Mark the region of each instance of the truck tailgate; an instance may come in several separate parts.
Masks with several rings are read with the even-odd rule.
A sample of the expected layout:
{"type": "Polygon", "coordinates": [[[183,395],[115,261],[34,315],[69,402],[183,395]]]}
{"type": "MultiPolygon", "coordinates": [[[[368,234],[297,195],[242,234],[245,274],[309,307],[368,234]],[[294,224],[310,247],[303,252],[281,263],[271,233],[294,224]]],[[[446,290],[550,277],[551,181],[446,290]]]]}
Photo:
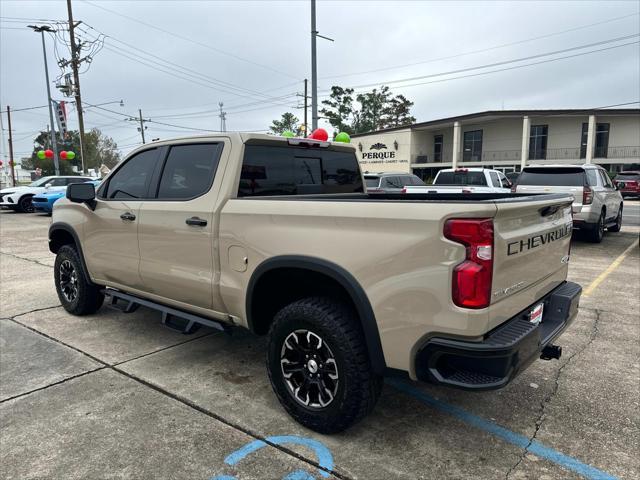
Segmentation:
{"type": "Polygon", "coordinates": [[[522,198],[517,202],[496,201],[497,211],[494,221],[494,265],[492,285],[492,296],[489,319],[491,326],[495,326],[512,317],[566,280],[569,256],[572,226],[571,204],[574,198],[570,195],[545,195],[538,198],[534,196],[522,198]]]}

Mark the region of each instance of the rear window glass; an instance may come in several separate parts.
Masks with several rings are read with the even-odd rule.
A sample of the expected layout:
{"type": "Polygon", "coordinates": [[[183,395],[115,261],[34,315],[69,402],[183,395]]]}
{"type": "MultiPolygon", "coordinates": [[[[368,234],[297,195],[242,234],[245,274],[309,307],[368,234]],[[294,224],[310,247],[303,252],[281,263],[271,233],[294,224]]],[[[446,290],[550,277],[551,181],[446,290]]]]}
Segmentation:
{"type": "Polygon", "coordinates": [[[537,168],[535,169],[524,169],[517,181],[517,185],[561,186],[583,186],[585,182],[584,169],[559,168],[537,168]]]}
{"type": "Polygon", "coordinates": [[[618,180],[626,179],[631,180],[636,180],[640,178],[640,172],[622,172],[618,174],[614,177],[618,180]]]}
{"type": "Polygon", "coordinates": [[[468,185],[485,186],[487,185],[484,172],[477,172],[440,172],[434,182],[437,185],[468,185]]]}
{"type": "Polygon", "coordinates": [[[220,154],[220,144],[194,144],[192,145],[179,145],[171,147],[162,175],[158,192],[158,199],[188,199],[200,196],[210,189],[217,167],[220,154]]]}
{"type": "Polygon", "coordinates": [[[245,151],[238,194],[239,197],[285,195],[326,194],[364,192],[363,185],[355,153],[320,149],[313,149],[298,147],[284,147],[247,145],[245,151]]]}
{"type": "Polygon", "coordinates": [[[365,177],[366,186],[370,188],[377,187],[379,184],[379,177],[365,177]]]}

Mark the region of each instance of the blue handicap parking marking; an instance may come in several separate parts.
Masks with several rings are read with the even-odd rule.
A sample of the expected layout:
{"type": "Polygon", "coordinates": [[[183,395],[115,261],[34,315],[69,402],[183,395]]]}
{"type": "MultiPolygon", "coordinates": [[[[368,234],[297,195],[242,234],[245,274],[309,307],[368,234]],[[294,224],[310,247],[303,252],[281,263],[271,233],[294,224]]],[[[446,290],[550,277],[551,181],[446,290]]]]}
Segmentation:
{"type": "MultiPolygon", "coordinates": [[[[272,445],[288,445],[286,444],[299,445],[308,448],[314,453],[318,464],[321,468],[316,469],[318,473],[321,477],[328,478],[334,467],[333,456],[328,448],[320,441],[309,438],[293,435],[283,435],[281,436],[271,436],[264,439],[266,440],[255,440],[245,445],[229,455],[225,459],[225,464],[231,466],[235,466],[251,454],[265,447],[272,445]]],[[[305,471],[301,470],[297,470],[286,475],[282,480],[315,480],[316,477],[305,471]]],[[[221,475],[217,475],[210,480],[237,480],[235,476],[221,475]]]]}
{"type": "Polygon", "coordinates": [[[403,381],[393,378],[387,378],[386,383],[401,391],[415,398],[424,404],[455,417],[464,422],[489,433],[507,442],[522,448],[539,457],[553,462],[588,479],[601,480],[618,480],[615,476],[583,463],[576,459],[544,445],[536,441],[530,443],[529,438],[505,428],[493,422],[468,412],[461,408],[436,399],[417,388],[403,381]]]}

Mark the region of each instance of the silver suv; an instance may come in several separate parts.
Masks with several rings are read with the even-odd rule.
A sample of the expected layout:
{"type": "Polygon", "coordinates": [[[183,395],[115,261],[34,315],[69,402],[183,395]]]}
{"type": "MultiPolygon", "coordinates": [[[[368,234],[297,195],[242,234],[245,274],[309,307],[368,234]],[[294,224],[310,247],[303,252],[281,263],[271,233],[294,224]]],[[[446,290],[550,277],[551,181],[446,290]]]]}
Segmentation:
{"type": "Polygon", "coordinates": [[[405,186],[422,186],[426,185],[420,178],[415,175],[404,172],[391,172],[371,173],[365,172],[364,176],[366,184],[367,193],[402,193],[405,186]]]}
{"type": "Polygon", "coordinates": [[[597,165],[588,165],[546,165],[525,167],[517,180],[515,191],[519,193],[570,193],[575,197],[572,208],[574,229],[584,230],[589,240],[595,243],[601,243],[606,227],[611,233],[620,231],[622,223],[623,198],[609,177],[605,169],[597,165]]]}

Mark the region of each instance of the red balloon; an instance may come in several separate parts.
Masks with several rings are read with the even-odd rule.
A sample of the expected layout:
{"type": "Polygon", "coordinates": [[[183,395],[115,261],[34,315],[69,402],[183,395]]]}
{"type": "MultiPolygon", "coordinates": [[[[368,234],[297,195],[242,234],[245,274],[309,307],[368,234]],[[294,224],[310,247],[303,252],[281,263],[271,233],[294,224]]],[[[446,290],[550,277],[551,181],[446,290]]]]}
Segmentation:
{"type": "Polygon", "coordinates": [[[48,149],[46,150],[45,151],[45,157],[48,158],[53,158],[54,154],[54,152],[52,150],[48,149]]]}
{"type": "Polygon", "coordinates": [[[328,134],[326,130],[322,128],[318,128],[312,132],[311,136],[309,136],[313,139],[316,139],[322,141],[327,141],[328,139],[328,134]]]}
{"type": "Polygon", "coordinates": [[[60,154],[60,158],[64,160],[68,159],[67,158],[67,152],[65,151],[61,151],[60,154]]]}

